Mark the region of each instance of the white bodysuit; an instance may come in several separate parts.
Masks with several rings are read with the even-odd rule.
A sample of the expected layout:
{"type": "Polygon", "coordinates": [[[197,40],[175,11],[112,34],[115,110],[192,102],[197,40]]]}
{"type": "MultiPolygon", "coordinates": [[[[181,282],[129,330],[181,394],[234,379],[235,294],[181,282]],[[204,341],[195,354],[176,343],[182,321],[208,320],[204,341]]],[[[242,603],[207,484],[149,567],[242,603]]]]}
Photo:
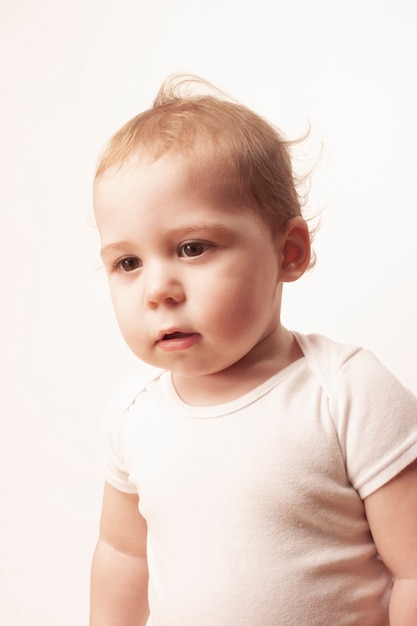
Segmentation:
{"type": "Polygon", "coordinates": [[[391,576],[378,556],[365,517],[363,499],[398,474],[417,457],[417,401],[369,352],[355,347],[342,345],[317,335],[294,334],[305,356],[240,398],[222,405],[203,407],[188,406],[179,399],[173,387],[170,373],[150,368],[129,382],[114,400],[105,425],[103,453],[107,481],[121,491],[139,494],[139,508],[148,525],[149,594],[151,614],[148,626],[387,626],[391,576]]]}

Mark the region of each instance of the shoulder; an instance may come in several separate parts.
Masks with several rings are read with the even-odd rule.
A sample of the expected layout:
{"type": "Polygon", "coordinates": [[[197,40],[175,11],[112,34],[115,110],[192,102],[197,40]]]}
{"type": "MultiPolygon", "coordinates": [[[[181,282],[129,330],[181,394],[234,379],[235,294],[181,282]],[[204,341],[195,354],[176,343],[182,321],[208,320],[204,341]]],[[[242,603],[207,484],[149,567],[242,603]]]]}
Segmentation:
{"type": "Polygon", "coordinates": [[[416,458],[417,450],[417,399],[370,351],[356,346],[341,344],[319,335],[296,335],[310,370],[326,396],[326,403],[336,431],[350,481],[363,499],[394,477],[416,458]]]}
{"type": "Polygon", "coordinates": [[[404,412],[415,416],[417,411],[417,400],[411,391],[405,388],[399,380],[382,364],[372,352],[358,346],[339,343],[321,335],[307,335],[295,334],[296,338],[306,358],[308,366],[313,373],[318,383],[333,406],[345,404],[351,407],[365,401],[372,408],[388,411],[390,406],[397,412],[404,412]]]}
{"type": "Polygon", "coordinates": [[[315,334],[305,335],[294,333],[308,364],[325,392],[329,395],[337,388],[352,386],[358,388],[366,386],[373,388],[378,387],[382,392],[385,388],[391,391],[396,388],[404,389],[401,383],[394,376],[377,358],[373,353],[359,346],[341,343],[322,335],[315,334]]]}
{"type": "Polygon", "coordinates": [[[127,379],[113,394],[107,406],[101,428],[100,455],[105,474],[106,481],[116,489],[122,492],[131,493],[137,493],[137,486],[131,480],[128,458],[126,454],[126,447],[129,439],[126,435],[126,428],[132,414],[130,410],[152,382],[159,378],[164,371],[142,364],[135,374],[127,379]]]}
{"type": "Polygon", "coordinates": [[[312,334],[306,335],[299,333],[293,333],[305,357],[310,368],[318,379],[320,384],[324,390],[329,393],[333,386],[335,381],[342,371],[352,370],[362,371],[364,367],[372,367],[377,361],[375,357],[369,352],[358,346],[341,343],[319,334],[312,334]]]}
{"type": "Polygon", "coordinates": [[[131,406],[134,405],[139,396],[146,390],[148,386],[161,377],[165,370],[160,369],[143,363],[141,363],[140,367],[113,392],[109,404],[109,411],[113,414],[122,414],[128,411],[131,406]]]}

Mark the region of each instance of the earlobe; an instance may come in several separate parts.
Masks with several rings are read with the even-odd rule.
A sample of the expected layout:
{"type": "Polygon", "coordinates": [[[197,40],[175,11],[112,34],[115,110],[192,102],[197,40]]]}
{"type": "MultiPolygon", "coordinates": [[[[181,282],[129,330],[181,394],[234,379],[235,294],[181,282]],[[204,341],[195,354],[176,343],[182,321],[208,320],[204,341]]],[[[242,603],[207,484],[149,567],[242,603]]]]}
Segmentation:
{"type": "Polygon", "coordinates": [[[291,282],[296,280],[302,276],[306,270],[310,262],[311,255],[310,240],[310,235],[307,223],[302,217],[294,217],[288,224],[285,232],[281,241],[282,250],[281,263],[281,280],[284,282],[291,282]]]}

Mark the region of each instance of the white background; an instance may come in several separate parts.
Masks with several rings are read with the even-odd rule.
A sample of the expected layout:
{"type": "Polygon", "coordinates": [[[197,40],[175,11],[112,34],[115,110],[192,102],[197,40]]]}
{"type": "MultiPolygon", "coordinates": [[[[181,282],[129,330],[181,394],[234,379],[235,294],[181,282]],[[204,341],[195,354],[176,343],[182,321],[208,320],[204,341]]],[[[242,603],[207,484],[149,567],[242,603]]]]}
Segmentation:
{"type": "Polygon", "coordinates": [[[0,150],[1,394],[0,475],[0,626],[80,626],[87,623],[89,565],[97,531],[101,486],[97,441],[100,419],[109,394],[136,366],[118,334],[98,253],[98,240],[92,215],[91,182],[98,153],[106,139],[125,121],[149,105],[165,76],[175,72],[197,72],[272,121],[292,138],[313,127],[304,160],[309,167],[322,146],[322,154],[312,181],[309,211],[323,210],[321,229],[316,239],[317,267],[297,284],[287,286],[283,314],[286,326],[306,332],[319,332],[369,348],[416,394],[417,311],[416,234],[416,22],[412,0],[352,0],[348,3],[326,0],[234,2],[230,0],[149,0],[145,2],[129,0],[0,0],[0,150]]]}

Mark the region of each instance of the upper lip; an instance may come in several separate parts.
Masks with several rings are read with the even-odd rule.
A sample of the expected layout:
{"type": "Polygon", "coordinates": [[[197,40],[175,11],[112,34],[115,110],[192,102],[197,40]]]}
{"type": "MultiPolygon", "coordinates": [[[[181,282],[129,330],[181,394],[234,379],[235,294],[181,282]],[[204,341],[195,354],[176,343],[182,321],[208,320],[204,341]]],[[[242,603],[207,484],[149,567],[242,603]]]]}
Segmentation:
{"type": "Polygon", "coordinates": [[[170,328],[160,332],[158,336],[157,341],[160,341],[169,338],[173,338],[173,336],[181,336],[195,334],[193,331],[189,331],[177,328],[170,328]]]}

